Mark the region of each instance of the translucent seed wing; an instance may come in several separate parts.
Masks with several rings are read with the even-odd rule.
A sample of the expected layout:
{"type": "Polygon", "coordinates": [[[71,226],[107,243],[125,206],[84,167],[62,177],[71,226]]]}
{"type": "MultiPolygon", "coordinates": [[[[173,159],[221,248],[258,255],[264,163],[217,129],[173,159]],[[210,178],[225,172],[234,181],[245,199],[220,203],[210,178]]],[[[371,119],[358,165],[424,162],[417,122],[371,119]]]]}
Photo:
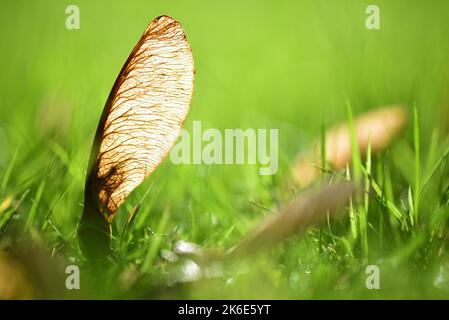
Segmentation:
{"type": "Polygon", "coordinates": [[[109,222],[119,207],[131,192],[147,177],[152,173],[168,153],[176,140],[180,129],[189,109],[192,96],[195,70],[192,53],[181,25],[171,17],[161,16],[152,21],[135,47],[121,71],[110,94],[101,118],[91,156],[92,167],[86,186],[97,200],[99,209],[109,222]]]}

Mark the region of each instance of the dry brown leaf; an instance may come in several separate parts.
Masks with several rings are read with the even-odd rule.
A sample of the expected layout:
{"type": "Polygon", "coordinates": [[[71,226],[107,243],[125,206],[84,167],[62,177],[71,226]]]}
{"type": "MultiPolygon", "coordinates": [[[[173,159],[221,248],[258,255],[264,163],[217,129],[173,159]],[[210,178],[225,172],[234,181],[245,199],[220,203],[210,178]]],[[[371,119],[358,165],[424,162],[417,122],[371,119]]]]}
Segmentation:
{"type": "MultiPolygon", "coordinates": [[[[366,153],[371,138],[371,150],[373,154],[384,150],[390,145],[392,141],[402,130],[407,122],[407,113],[405,108],[401,106],[391,106],[382,108],[363,114],[355,119],[354,124],[357,141],[360,152],[363,157],[366,153]]],[[[326,162],[334,169],[344,169],[349,162],[350,164],[352,157],[351,150],[350,131],[347,123],[343,123],[330,129],[326,134],[326,162]]],[[[320,168],[322,167],[321,158],[321,143],[317,140],[314,144],[313,150],[307,152],[298,157],[292,168],[292,173],[296,181],[303,187],[311,184],[321,173],[320,168]]]]}
{"type": "Polygon", "coordinates": [[[86,181],[84,211],[80,233],[83,248],[98,246],[101,250],[106,249],[110,231],[110,224],[115,214],[128,195],[150,175],[166,156],[175,142],[188,111],[192,97],[195,71],[192,53],[180,23],[167,16],[161,16],[152,21],[133,50],[118,76],[107,101],[99,124],[91,154],[88,177],[86,181]],[[88,236],[94,230],[98,230],[93,238],[88,236]]]}
{"type": "Polygon", "coordinates": [[[278,214],[272,214],[266,218],[263,222],[231,251],[230,257],[239,257],[252,255],[278,243],[281,240],[290,236],[304,233],[310,226],[319,221],[328,214],[333,215],[337,212],[337,209],[345,205],[356,191],[356,187],[351,183],[345,181],[335,184],[321,187],[315,190],[311,190],[300,196],[278,214]]]}

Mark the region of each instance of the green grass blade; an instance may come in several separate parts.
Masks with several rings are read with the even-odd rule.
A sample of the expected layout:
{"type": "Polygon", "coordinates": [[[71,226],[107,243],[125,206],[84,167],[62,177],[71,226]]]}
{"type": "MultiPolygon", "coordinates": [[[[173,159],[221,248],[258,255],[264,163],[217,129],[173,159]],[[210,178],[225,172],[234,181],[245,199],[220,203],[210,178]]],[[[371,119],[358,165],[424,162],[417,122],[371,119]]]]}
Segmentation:
{"type": "Polygon", "coordinates": [[[353,176],[353,180],[355,183],[359,183],[361,176],[361,159],[355,128],[352,110],[349,100],[346,100],[346,105],[347,119],[350,135],[350,139],[352,155],[353,176]]]}
{"type": "Polygon", "coordinates": [[[413,228],[414,225],[415,217],[414,209],[415,211],[415,209],[411,187],[409,187],[408,190],[408,200],[409,214],[410,224],[413,228]]]}
{"type": "Polygon", "coordinates": [[[158,225],[156,232],[155,238],[151,242],[151,244],[148,250],[141,268],[142,272],[147,272],[151,269],[160,246],[163,239],[163,235],[166,229],[169,219],[169,212],[167,208],[163,213],[158,225]]]}
{"type": "Polygon", "coordinates": [[[415,104],[414,109],[414,137],[415,159],[415,177],[414,212],[414,221],[418,224],[419,215],[420,193],[421,186],[420,185],[420,173],[421,175],[420,168],[420,133],[419,116],[418,111],[415,104]]]}
{"type": "MultiPolygon", "coordinates": [[[[351,235],[353,240],[357,239],[358,235],[357,220],[357,216],[354,208],[353,201],[352,197],[351,196],[349,203],[349,213],[350,225],[351,235]]],[[[347,164],[346,173],[346,180],[351,181],[349,166],[347,164]]]]}
{"type": "Polygon", "coordinates": [[[442,155],[434,166],[430,172],[424,180],[422,184],[421,190],[421,194],[423,192],[431,180],[438,170],[443,164],[447,159],[449,156],[449,146],[447,146],[442,155]]]}
{"type": "Polygon", "coordinates": [[[40,183],[40,184],[37,190],[31,207],[28,214],[25,226],[24,231],[28,231],[31,226],[33,225],[39,206],[40,201],[42,196],[45,185],[45,180],[40,183]]]}
{"type": "Polygon", "coordinates": [[[324,114],[323,117],[321,128],[321,160],[322,172],[322,176],[324,179],[327,166],[327,165],[326,156],[327,158],[326,152],[327,148],[326,143],[326,126],[324,118],[324,114]]]}
{"type": "Polygon", "coordinates": [[[16,162],[18,153],[18,149],[16,149],[8,166],[2,179],[2,181],[0,185],[0,194],[2,194],[5,190],[8,184],[9,180],[11,176],[12,171],[16,162]]]}

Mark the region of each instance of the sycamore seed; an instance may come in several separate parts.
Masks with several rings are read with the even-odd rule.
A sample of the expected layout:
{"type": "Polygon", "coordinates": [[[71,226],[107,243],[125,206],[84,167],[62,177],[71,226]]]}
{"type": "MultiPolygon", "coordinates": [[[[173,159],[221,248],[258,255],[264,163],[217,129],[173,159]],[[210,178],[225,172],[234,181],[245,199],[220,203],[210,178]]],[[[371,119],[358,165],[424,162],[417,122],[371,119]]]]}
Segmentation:
{"type": "MultiPolygon", "coordinates": [[[[374,154],[382,151],[386,149],[405,126],[407,122],[407,113],[405,108],[401,106],[392,106],[378,109],[364,114],[356,118],[354,122],[356,139],[361,155],[365,156],[368,149],[368,146],[371,142],[371,152],[374,154]]],[[[325,155],[326,165],[328,165],[333,169],[343,169],[352,161],[351,139],[351,133],[347,123],[342,123],[328,130],[325,137],[326,142],[325,155]]],[[[303,187],[310,185],[320,176],[322,166],[321,143],[318,139],[314,144],[313,148],[299,156],[292,167],[292,172],[293,176],[299,185],[303,187]]]]}
{"type": "Polygon", "coordinates": [[[152,21],[132,51],[116,80],[105,106],[98,126],[91,153],[85,188],[84,211],[79,231],[81,246],[85,253],[94,257],[100,252],[108,252],[111,233],[110,225],[114,216],[129,194],[147,178],[158,166],[166,156],[175,142],[181,127],[188,112],[193,93],[194,77],[195,73],[192,53],[181,25],[175,20],[167,16],[161,16],[152,21]]]}

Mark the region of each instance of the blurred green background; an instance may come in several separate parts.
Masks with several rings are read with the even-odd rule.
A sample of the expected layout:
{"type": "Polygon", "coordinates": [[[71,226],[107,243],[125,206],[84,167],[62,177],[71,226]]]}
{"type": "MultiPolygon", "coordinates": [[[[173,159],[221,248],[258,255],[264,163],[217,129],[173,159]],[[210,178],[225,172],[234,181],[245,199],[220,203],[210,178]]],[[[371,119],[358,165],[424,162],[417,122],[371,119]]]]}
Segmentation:
{"type": "MultiPolygon", "coordinates": [[[[445,137],[448,129],[449,85],[449,1],[311,1],[147,1],[3,1],[0,13],[0,36],[2,40],[0,61],[0,201],[11,194],[17,200],[24,196],[13,223],[26,230],[32,228],[42,231],[50,248],[80,260],[76,237],[76,227],[82,212],[84,178],[91,145],[100,114],[113,83],[128,55],[150,21],[158,15],[168,14],[181,22],[193,51],[196,67],[195,92],[190,112],[185,124],[189,130],[193,120],[202,120],[203,127],[226,128],[279,128],[280,169],[274,177],[259,177],[256,166],[174,166],[168,160],[132,195],[122,211],[128,211],[150,190],[128,239],[135,246],[125,252],[131,262],[141,263],[150,242],[146,230],[157,230],[162,211],[169,204],[171,212],[165,247],[180,239],[192,241],[207,247],[234,244],[266,211],[259,208],[279,208],[288,198],[279,188],[296,153],[309,147],[312,139],[319,135],[323,123],[330,125],[346,119],[344,100],[349,100],[355,114],[384,105],[399,103],[416,106],[420,114],[422,153],[424,158],[433,132],[437,129],[441,137],[445,137]],[[381,30],[367,30],[365,8],[371,4],[379,5],[381,30]],[[70,3],[80,7],[80,30],[67,30],[65,9],[70,3]]],[[[275,297],[299,298],[332,297],[445,297],[446,293],[431,286],[434,273],[422,274],[422,285],[414,287],[409,279],[417,279],[412,263],[387,273],[385,284],[391,289],[373,293],[364,290],[364,273],[357,263],[335,260],[314,248],[313,238],[297,240],[254,262],[249,273],[223,293],[220,285],[186,293],[187,297],[275,297]],[[352,279],[342,290],[335,289],[342,279],[352,279]]],[[[394,250],[386,245],[375,250],[371,258],[381,260],[390,256],[394,250]]],[[[407,188],[407,178],[396,178],[398,198],[407,188]]],[[[412,147],[412,131],[408,129],[401,144],[412,147]]],[[[118,215],[115,227],[118,234],[128,214],[118,215]]],[[[396,170],[408,170],[405,157],[396,170]]],[[[406,154],[397,150],[398,159],[406,154]]]]}

